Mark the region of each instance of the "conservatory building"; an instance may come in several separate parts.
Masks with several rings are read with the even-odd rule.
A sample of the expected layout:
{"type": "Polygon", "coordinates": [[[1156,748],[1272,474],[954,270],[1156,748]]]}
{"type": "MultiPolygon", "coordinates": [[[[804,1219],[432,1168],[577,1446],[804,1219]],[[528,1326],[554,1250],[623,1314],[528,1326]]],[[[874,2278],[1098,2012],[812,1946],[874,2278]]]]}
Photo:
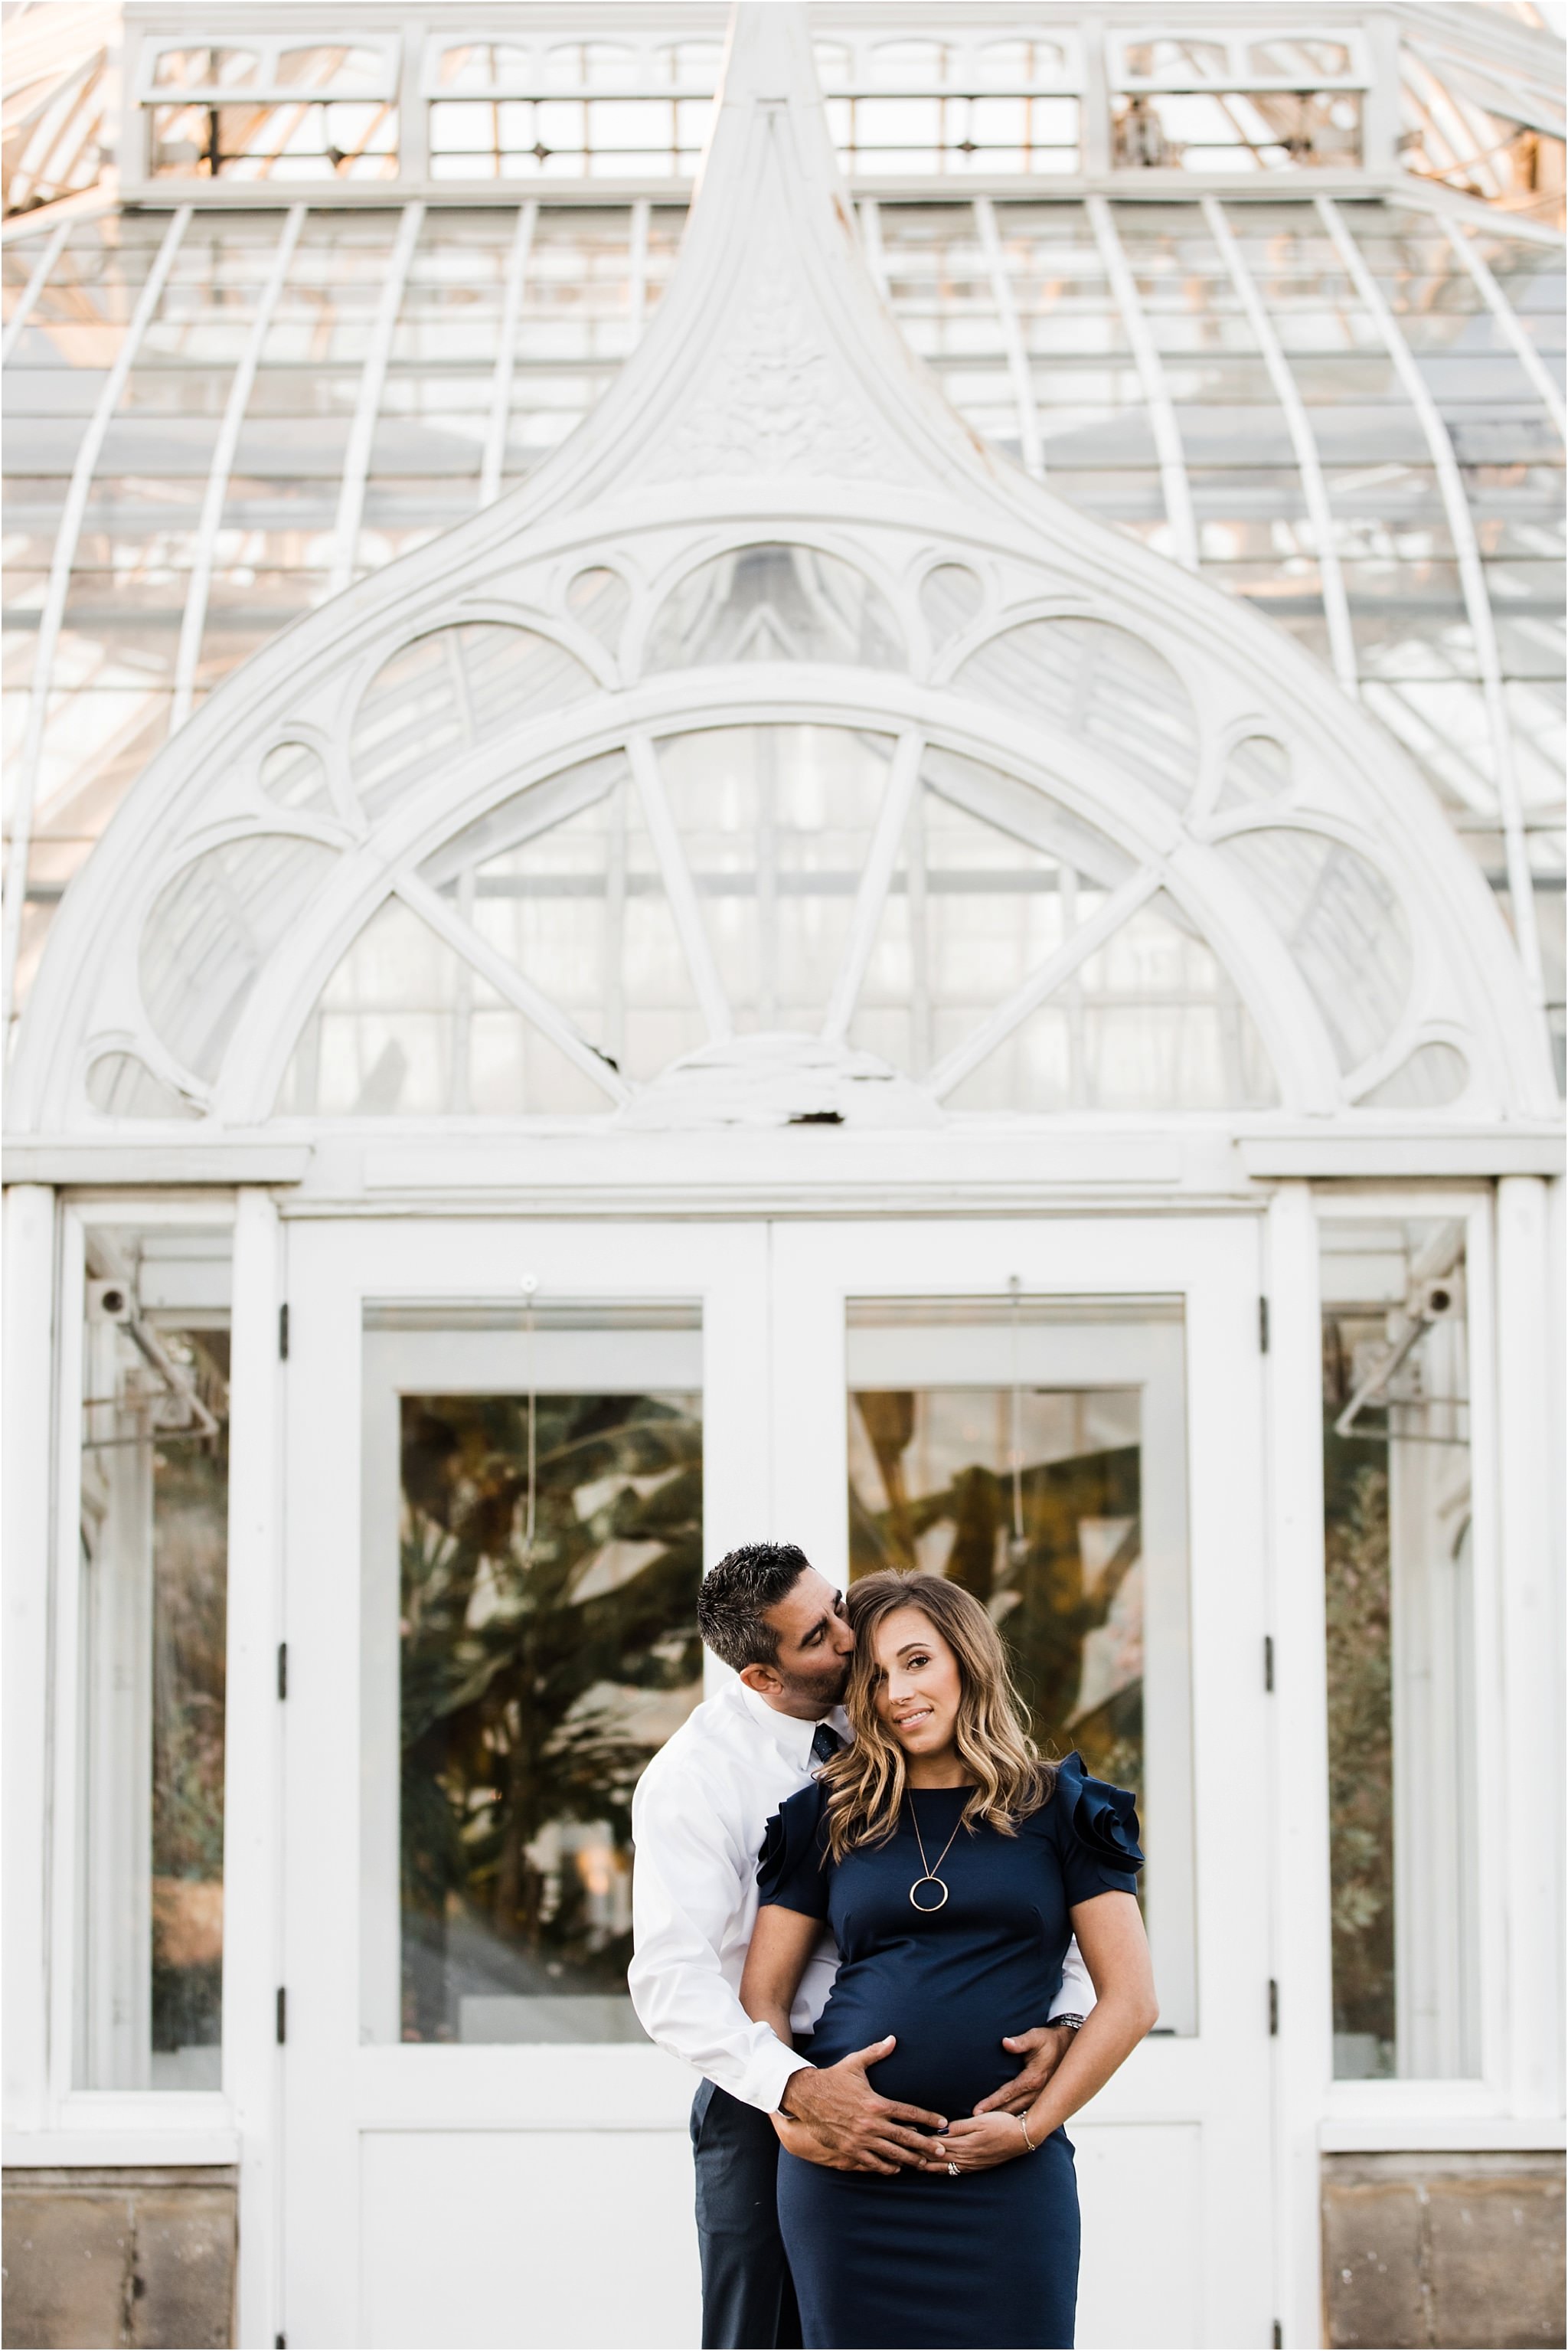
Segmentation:
{"type": "Polygon", "coordinates": [[[632,1788],[713,1679],[695,1628],[704,1566],[762,1535],[793,1539],[830,1577],[917,1564],[962,1582],[1009,1642],[1041,1742],[1139,1792],[1160,2019],[1075,2128],[1087,2346],[1561,2343],[1563,778],[1563,45],[1531,6],[295,0],[27,9],[8,41],[5,230],[5,2165],[10,2342],[672,2346],[698,2339],[688,2110],[694,2083],[642,2035],[627,1992],[632,1788]]]}

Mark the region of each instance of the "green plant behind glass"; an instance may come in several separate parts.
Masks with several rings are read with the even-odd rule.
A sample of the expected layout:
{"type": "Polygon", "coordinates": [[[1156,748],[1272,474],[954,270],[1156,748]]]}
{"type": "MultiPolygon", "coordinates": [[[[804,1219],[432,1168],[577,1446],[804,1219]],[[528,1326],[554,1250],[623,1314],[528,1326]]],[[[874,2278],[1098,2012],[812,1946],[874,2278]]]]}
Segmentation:
{"type": "Polygon", "coordinates": [[[631,1793],[649,1757],[700,1695],[701,1651],[694,1614],[701,1567],[701,1426],[695,1395],[541,1395],[537,1399],[535,1540],[527,1543],[528,1400],[501,1396],[406,1397],[402,1404],[401,1798],[404,2038],[451,2038],[457,1995],[475,1989],[531,1996],[623,1991],[631,1935],[596,1914],[594,1876],[629,1866],[631,1793]],[[609,1846],[586,1873],[570,1848],[571,1825],[605,1830],[609,1846]]]}

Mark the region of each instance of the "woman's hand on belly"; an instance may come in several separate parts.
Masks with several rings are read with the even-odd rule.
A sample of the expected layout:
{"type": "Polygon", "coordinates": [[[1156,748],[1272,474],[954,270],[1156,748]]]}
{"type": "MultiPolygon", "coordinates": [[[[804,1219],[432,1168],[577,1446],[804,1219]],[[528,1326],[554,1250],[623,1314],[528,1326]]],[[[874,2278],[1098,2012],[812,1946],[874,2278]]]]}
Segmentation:
{"type": "Polygon", "coordinates": [[[1030,2152],[1017,2116],[995,2112],[966,2117],[951,2124],[933,2147],[934,2162],[925,2168],[945,2170],[954,2163],[961,2172],[989,2169],[1030,2152]]]}

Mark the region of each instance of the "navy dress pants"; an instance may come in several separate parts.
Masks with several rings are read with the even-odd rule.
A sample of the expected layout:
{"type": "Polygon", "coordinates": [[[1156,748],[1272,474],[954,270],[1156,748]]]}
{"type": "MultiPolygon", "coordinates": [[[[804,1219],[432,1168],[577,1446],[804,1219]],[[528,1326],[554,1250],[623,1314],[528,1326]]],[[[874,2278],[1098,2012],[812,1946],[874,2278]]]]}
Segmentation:
{"type": "Polygon", "coordinates": [[[695,2209],[702,2276],[704,2351],[767,2351],[801,2345],[800,2316],[779,2225],[777,2199],[779,2142],[768,2116],[704,2080],[694,2101],[690,2126],[695,2169],[695,2209]]]}

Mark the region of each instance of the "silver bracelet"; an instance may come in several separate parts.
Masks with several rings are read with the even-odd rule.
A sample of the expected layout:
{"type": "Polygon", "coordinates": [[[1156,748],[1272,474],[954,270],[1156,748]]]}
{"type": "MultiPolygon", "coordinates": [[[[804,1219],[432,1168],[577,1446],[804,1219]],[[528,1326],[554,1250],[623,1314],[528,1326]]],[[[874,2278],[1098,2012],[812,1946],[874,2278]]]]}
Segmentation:
{"type": "Polygon", "coordinates": [[[1036,2151],[1035,2147],[1030,2137],[1026,2116],[1019,2114],[1014,2116],[1019,2121],[1026,2147],[1030,2154],[1036,2151]]]}

